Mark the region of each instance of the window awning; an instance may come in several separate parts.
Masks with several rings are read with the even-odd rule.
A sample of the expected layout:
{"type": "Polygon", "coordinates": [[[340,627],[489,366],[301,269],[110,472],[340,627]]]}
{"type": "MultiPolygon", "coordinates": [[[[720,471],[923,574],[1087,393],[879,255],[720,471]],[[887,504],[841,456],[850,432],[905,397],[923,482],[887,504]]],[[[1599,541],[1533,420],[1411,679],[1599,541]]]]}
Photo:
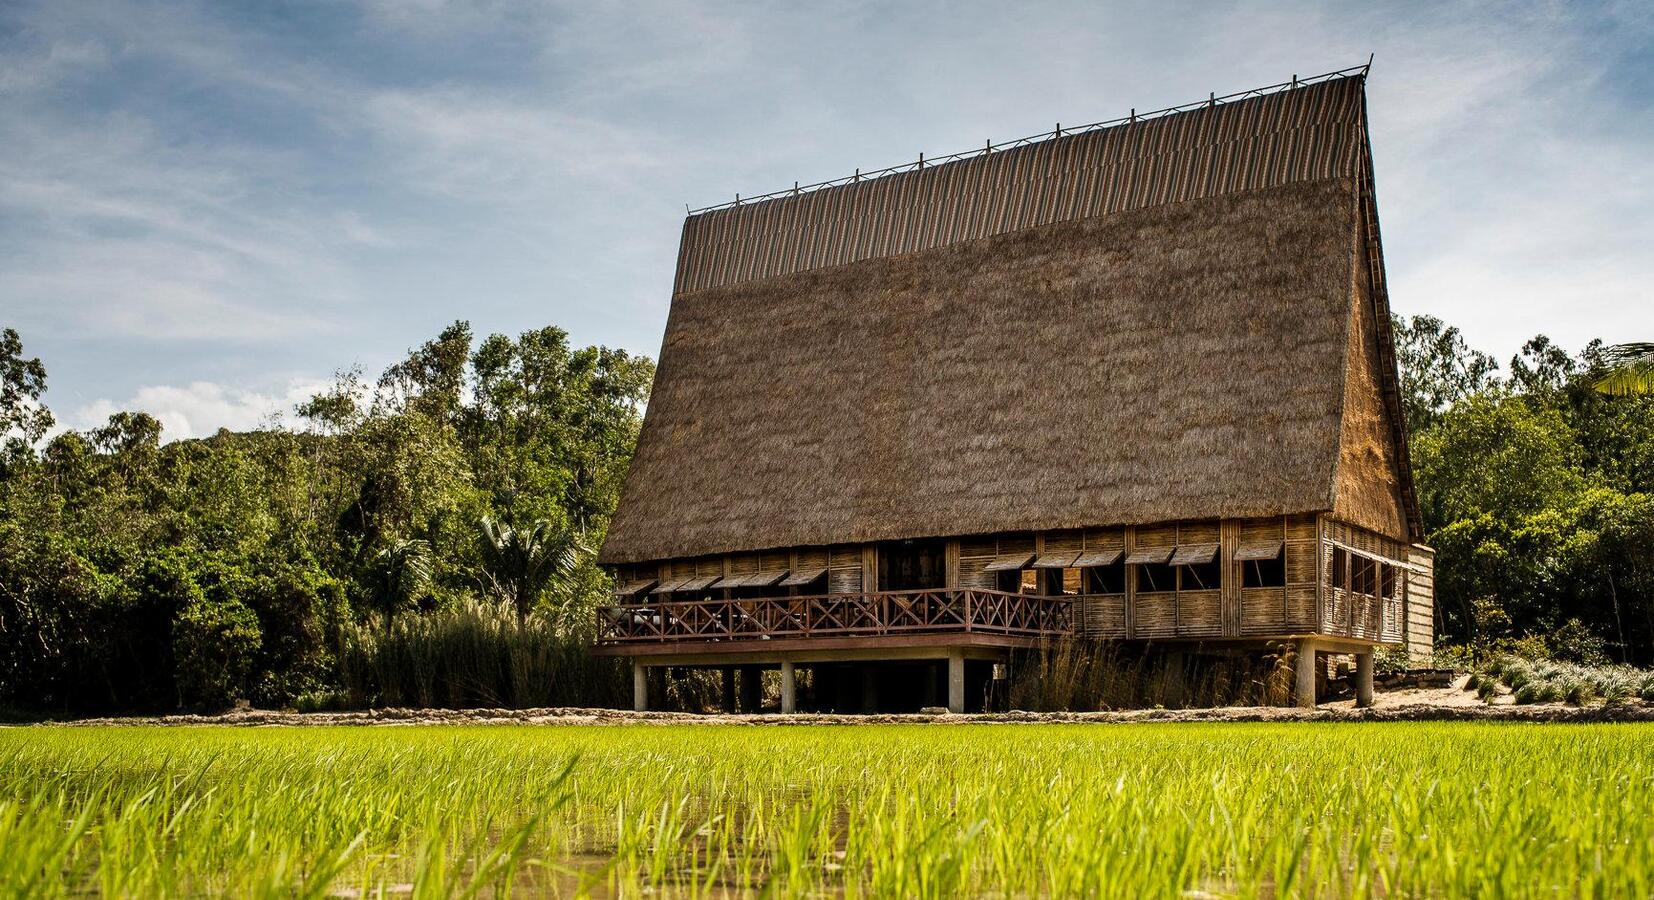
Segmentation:
{"type": "Polygon", "coordinates": [[[1163,564],[1169,559],[1174,549],[1169,546],[1135,548],[1126,558],[1127,564],[1163,564]]]}
{"type": "Polygon", "coordinates": [[[1123,550],[1117,548],[1108,550],[1095,550],[1083,552],[1072,564],[1075,568],[1103,567],[1115,564],[1123,554],[1123,550]]]}
{"type": "Polygon", "coordinates": [[[1024,553],[1007,554],[996,557],[984,567],[986,571],[1014,571],[1026,568],[1034,558],[1035,554],[1028,552],[1024,553]]]}
{"type": "Polygon", "coordinates": [[[665,594],[674,592],[678,590],[686,583],[692,579],[679,578],[677,579],[668,579],[653,589],[652,593],[659,594],[665,594]]]}
{"type": "Polygon", "coordinates": [[[755,573],[741,573],[724,576],[719,583],[719,588],[733,588],[746,586],[751,578],[755,577],[755,573]]]}
{"type": "Polygon", "coordinates": [[[643,579],[631,581],[615,587],[612,594],[616,597],[632,597],[646,591],[658,583],[658,579],[643,579]]]}
{"type": "Polygon", "coordinates": [[[1169,563],[1175,566],[1198,565],[1210,563],[1216,558],[1220,546],[1214,542],[1209,544],[1198,544],[1178,545],[1169,563]]]}
{"type": "Polygon", "coordinates": [[[703,590],[710,587],[721,580],[721,576],[706,576],[689,579],[677,587],[678,592],[694,592],[703,590]]]}
{"type": "Polygon", "coordinates": [[[1284,541],[1272,541],[1242,544],[1238,548],[1235,555],[1235,559],[1241,561],[1274,560],[1281,556],[1284,546],[1284,541]]]}
{"type": "Polygon", "coordinates": [[[783,580],[787,574],[787,570],[768,570],[744,577],[741,587],[769,587],[783,580]]]}
{"type": "Polygon", "coordinates": [[[802,586],[810,584],[825,577],[829,571],[825,566],[817,568],[795,571],[783,578],[780,583],[781,586],[802,586]]]}
{"type": "Polygon", "coordinates": [[[1033,563],[1033,568],[1048,569],[1061,569],[1073,567],[1076,559],[1081,555],[1077,552],[1061,552],[1059,553],[1050,553],[1038,556],[1033,563]]]}

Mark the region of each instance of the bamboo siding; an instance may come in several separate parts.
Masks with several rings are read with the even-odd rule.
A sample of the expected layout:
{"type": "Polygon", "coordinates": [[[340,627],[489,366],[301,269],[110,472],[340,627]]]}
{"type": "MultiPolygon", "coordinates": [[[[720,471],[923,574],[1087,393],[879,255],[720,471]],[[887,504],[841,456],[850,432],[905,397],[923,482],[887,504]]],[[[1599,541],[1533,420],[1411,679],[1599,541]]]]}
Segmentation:
{"type": "MultiPolygon", "coordinates": [[[[1428,548],[1412,547],[1326,516],[1300,515],[961,537],[946,540],[946,587],[997,590],[1001,572],[989,567],[999,559],[1020,585],[1038,584],[1038,593],[1072,598],[1075,633],[1095,638],[1170,641],[1238,639],[1259,640],[1317,633],[1385,644],[1403,644],[1415,655],[1428,654],[1433,600],[1428,548]],[[1147,590],[1139,579],[1133,556],[1169,561],[1180,549],[1205,548],[1216,543],[1219,583],[1206,589],[1147,590]],[[1352,564],[1347,563],[1340,582],[1334,584],[1332,557],[1336,548],[1391,567],[1395,588],[1389,596],[1351,591],[1352,564]],[[1282,584],[1248,587],[1243,563],[1235,557],[1241,549],[1277,548],[1282,584]],[[1095,593],[1080,569],[1099,563],[1124,567],[1118,593],[1095,593]],[[1059,569],[1053,560],[1080,565],[1059,569]]],[[[741,588],[740,577],[757,573],[828,571],[826,579],[806,587],[769,585],[769,596],[830,593],[851,594],[877,590],[877,545],[843,545],[733,554],[613,568],[617,585],[658,577],[664,585],[713,573],[741,588]]],[[[667,600],[723,596],[724,589],[715,583],[697,592],[668,592],[667,600]]]]}

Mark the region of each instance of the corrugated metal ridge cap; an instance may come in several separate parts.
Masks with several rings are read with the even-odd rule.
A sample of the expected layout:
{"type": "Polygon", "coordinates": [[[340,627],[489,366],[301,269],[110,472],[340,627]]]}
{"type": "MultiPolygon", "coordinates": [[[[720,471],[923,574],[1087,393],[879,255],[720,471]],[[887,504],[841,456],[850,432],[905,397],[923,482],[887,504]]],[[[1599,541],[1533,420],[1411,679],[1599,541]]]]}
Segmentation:
{"type": "Polygon", "coordinates": [[[686,208],[686,218],[693,219],[712,213],[794,198],[818,191],[957,164],[995,153],[1042,146],[1052,141],[1072,138],[1123,125],[1135,125],[1255,98],[1298,90],[1345,79],[1365,79],[1370,69],[1369,63],[1304,78],[1294,77],[1288,81],[1218,96],[1212,93],[1208,98],[1142,113],[1134,110],[1125,116],[1067,128],[1058,127],[1054,130],[996,143],[988,140],[983,147],[928,158],[921,152],[915,161],[863,172],[859,168],[851,175],[805,185],[795,183],[794,187],[743,198],[737,193],[734,200],[697,208],[686,208]]]}

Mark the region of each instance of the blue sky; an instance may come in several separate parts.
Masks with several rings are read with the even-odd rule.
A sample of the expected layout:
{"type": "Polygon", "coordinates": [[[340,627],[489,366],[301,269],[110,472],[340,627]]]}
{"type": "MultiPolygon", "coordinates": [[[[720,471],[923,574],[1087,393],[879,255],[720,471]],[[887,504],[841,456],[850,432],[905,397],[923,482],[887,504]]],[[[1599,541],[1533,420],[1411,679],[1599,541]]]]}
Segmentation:
{"type": "Polygon", "coordinates": [[[256,426],[352,363],[374,373],[457,317],[482,334],[560,324],[578,341],[657,353],[684,209],[996,140],[1193,100],[1353,65],[1377,54],[1369,89],[1380,204],[1395,308],[1443,316],[1502,359],[1540,330],[1574,350],[1591,338],[1654,338],[1654,166],[1654,4],[751,3],[275,2],[6,1],[0,4],[0,324],[17,328],[51,373],[47,402],[68,427],[92,427],[117,408],[143,408],[161,417],[171,438],[256,426]]]}

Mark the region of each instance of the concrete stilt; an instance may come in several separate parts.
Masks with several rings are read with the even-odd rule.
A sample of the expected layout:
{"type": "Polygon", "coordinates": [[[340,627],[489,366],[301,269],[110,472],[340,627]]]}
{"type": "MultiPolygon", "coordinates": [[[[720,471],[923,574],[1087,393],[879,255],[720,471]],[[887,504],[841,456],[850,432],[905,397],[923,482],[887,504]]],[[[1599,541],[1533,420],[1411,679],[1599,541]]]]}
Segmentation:
{"type": "Polygon", "coordinates": [[[1316,678],[1317,650],[1314,640],[1304,639],[1299,642],[1296,663],[1296,705],[1301,708],[1314,708],[1316,704],[1316,678]]]}
{"type": "Polygon", "coordinates": [[[761,711],[761,702],[762,696],[761,687],[762,669],[755,667],[748,667],[741,670],[740,683],[740,713],[756,713],[761,711]]]}
{"type": "Polygon", "coordinates": [[[876,669],[874,665],[869,664],[862,667],[860,672],[861,682],[861,711],[865,714],[875,713],[878,709],[878,695],[876,669]]]}
{"type": "Polygon", "coordinates": [[[721,704],[725,713],[735,713],[736,707],[735,670],[731,667],[722,667],[721,674],[722,685],[721,704]]]}
{"type": "Polygon", "coordinates": [[[948,711],[957,714],[965,712],[965,661],[962,651],[954,649],[949,651],[947,662],[948,672],[948,711]]]}
{"type": "Polygon", "coordinates": [[[794,662],[784,660],[781,664],[781,714],[793,714],[796,710],[796,679],[794,662]]]}
{"type": "Polygon", "coordinates": [[[632,664],[633,678],[634,710],[639,712],[648,711],[648,668],[635,660],[632,664]]]}
{"type": "Polygon", "coordinates": [[[1356,707],[1372,707],[1374,700],[1374,652],[1370,649],[1366,652],[1356,654],[1356,707]]]}

